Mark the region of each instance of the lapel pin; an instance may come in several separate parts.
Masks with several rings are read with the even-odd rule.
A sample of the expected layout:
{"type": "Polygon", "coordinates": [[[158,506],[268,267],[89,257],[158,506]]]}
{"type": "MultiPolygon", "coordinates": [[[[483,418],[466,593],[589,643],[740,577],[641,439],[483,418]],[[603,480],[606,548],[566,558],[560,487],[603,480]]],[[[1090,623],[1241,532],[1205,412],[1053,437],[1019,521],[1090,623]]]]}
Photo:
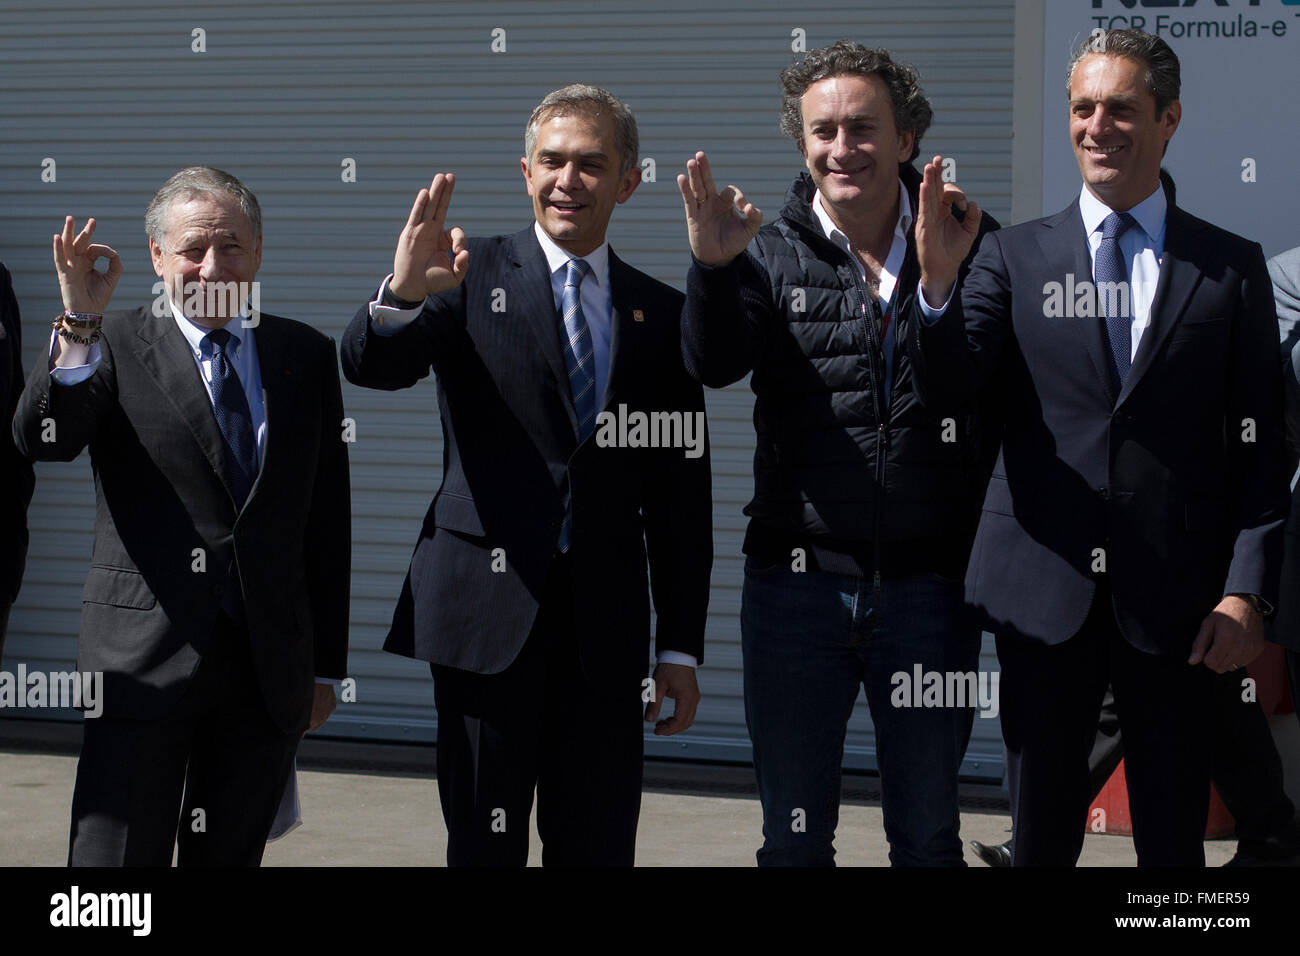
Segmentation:
{"type": "Polygon", "coordinates": [[[644,322],[644,314],[642,310],[638,309],[633,309],[633,321],[639,323],[644,322]]]}

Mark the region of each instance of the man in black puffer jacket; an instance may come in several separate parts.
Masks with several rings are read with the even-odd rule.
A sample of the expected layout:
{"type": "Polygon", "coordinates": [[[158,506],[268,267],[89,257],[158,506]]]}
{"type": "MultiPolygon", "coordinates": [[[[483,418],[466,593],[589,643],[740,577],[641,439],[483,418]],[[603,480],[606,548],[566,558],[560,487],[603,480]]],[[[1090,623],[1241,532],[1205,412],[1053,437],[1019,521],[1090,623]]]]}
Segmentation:
{"type": "Polygon", "coordinates": [[[979,444],[970,413],[944,419],[922,407],[914,383],[918,324],[937,317],[969,267],[977,235],[998,227],[945,178],[938,156],[921,176],[912,165],[932,114],[914,71],[879,51],[841,40],[783,71],[782,129],[796,140],[809,170],[794,181],[779,220],[760,230],[761,213],[733,186],[717,191],[703,152],[679,175],[693,257],[683,318],[683,352],[688,370],[706,386],[725,387],[753,371],[756,489],[749,507],[742,617],[746,715],[764,812],[760,865],[832,865],[846,724],[861,685],[865,687],[873,721],[891,863],[898,865],[963,865],[956,783],[977,700],[957,675],[977,678],[979,632],[965,620],[961,585],[982,493],[979,444]],[[922,694],[938,680],[953,693],[922,694]]]}

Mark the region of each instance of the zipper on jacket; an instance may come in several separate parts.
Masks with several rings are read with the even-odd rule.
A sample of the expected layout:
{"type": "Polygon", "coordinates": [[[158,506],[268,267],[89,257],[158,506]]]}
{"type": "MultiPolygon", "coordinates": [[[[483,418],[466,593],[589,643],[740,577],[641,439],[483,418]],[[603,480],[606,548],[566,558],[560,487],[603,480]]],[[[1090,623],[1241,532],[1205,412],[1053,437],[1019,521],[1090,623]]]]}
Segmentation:
{"type": "Polygon", "coordinates": [[[876,488],[873,497],[872,567],[873,611],[878,619],[882,586],[881,571],[881,530],[885,484],[885,459],[888,446],[888,402],[883,393],[884,369],[877,370],[876,362],[878,357],[883,360],[883,350],[877,313],[878,307],[873,309],[868,303],[867,294],[855,269],[851,274],[869,340],[865,344],[872,389],[873,407],[877,423],[877,456],[875,482],[876,488]]]}

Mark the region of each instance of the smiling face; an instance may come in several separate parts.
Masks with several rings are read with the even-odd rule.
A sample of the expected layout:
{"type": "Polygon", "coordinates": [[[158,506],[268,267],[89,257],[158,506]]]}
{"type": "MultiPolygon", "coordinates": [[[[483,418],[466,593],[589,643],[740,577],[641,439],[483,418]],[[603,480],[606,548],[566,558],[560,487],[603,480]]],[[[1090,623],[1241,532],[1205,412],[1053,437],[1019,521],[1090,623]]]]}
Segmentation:
{"type": "Polygon", "coordinates": [[[253,225],[235,197],[223,194],[200,194],[190,199],[178,198],[171,203],[167,213],[162,246],[150,238],[149,245],[155,273],[166,282],[166,289],[173,300],[196,324],[209,328],[220,328],[238,311],[238,304],[232,303],[227,295],[207,294],[213,283],[252,283],[261,264],[261,237],[255,234],[253,225]],[[211,315],[207,314],[209,301],[214,307],[211,315]]]}
{"type": "Polygon", "coordinates": [[[880,76],[838,75],[811,84],[801,98],[803,141],[801,148],[808,169],[827,206],[861,210],[893,203],[898,195],[899,164],[909,159],[913,145],[913,133],[898,133],[887,86],[880,76]]]}
{"type": "Polygon", "coordinates": [[[1175,100],[1157,117],[1155,100],[1144,79],[1145,68],[1139,61],[1121,56],[1090,54],[1077,63],[1070,84],[1070,135],[1081,175],[1089,191],[1113,210],[1126,211],[1149,196],[1159,185],[1159,172],[1164,149],[1179,124],[1182,106],[1175,100]]]}
{"type": "Polygon", "coordinates": [[[602,244],[614,206],[627,200],[640,182],[641,172],[636,165],[621,175],[613,118],[607,114],[596,116],[579,113],[552,115],[539,124],[532,155],[521,159],[521,167],[537,221],[556,244],[577,257],[587,255],[602,244]]]}

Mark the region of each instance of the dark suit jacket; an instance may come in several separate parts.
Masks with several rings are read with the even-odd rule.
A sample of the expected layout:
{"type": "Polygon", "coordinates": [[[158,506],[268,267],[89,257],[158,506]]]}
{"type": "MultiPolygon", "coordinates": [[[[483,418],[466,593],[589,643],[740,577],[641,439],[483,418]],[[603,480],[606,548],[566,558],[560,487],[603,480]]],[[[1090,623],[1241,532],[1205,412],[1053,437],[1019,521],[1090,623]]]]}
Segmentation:
{"type": "MultiPolygon", "coordinates": [[[[588,679],[646,673],[650,627],[646,558],[657,616],[657,647],[701,656],[713,549],[709,457],[687,458],[681,448],[599,448],[594,435],[578,445],[578,424],[561,345],[563,325],[556,309],[544,254],[531,226],[514,235],[470,240],[470,269],[462,286],[426,300],[420,317],[391,338],[372,333],[365,305],[352,320],[341,346],[344,374],[353,384],[382,389],[404,389],[434,371],[444,439],[443,480],[425,519],[385,646],[394,653],[478,673],[500,673],[516,658],[535,620],[569,496],[573,495],[572,557],[580,654],[588,679]],[[504,571],[493,571],[494,553],[504,559],[504,571]]],[[[685,373],[678,342],[682,294],[624,264],[611,250],[609,262],[613,320],[607,409],[703,412],[703,390],[685,373]]]]}
{"type": "MultiPolygon", "coordinates": [[[[28,546],[27,509],[34,489],[34,473],[31,462],[17,452],[9,431],[6,427],[0,435],[0,472],[3,476],[3,491],[0,495],[0,656],[4,645],[4,611],[17,597],[23,574],[28,546]]],[[[23,389],[21,319],[8,270],[0,263],[0,407],[3,411],[5,424],[11,420],[23,389]]]]}
{"type": "Polygon", "coordinates": [[[254,331],[265,400],[267,436],[264,460],[250,496],[238,515],[226,477],[226,448],[199,370],[173,317],[142,309],[107,313],[103,320],[102,361],[90,379],[73,387],[52,383],[44,350],[30,375],[14,425],[15,440],[26,455],[37,460],[73,460],[88,444],[95,481],[96,521],[92,565],[84,587],[78,669],[104,672],[105,715],[146,718],[161,716],[183,693],[207,647],[226,587],[241,586],[254,663],[269,714],[286,733],[301,732],[308,724],[315,676],[343,678],[346,667],[350,549],[350,498],[341,396],[333,341],[305,324],[264,314],[254,331]],[[53,420],[55,442],[42,440],[46,419],[53,420]],[[205,554],[206,571],[194,571],[196,548],[205,554]]]}
{"type": "Polygon", "coordinates": [[[1001,449],[988,490],[967,576],[967,592],[989,630],[1055,644],[1076,635],[1087,616],[1099,576],[1092,568],[1102,548],[1119,630],[1132,645],[1145,651],[1187,655],[1204,616],[1228,593],[1257,594],[1276,606],[1287,493],[1283,462],[1281,381],[1271,292],[1261,247],[1169,206],[1163,262],[1150,320],[1121,393],[1115,395],[1102,318],[1046,317],[1044,287],[1047,282],[1091,281],[1092,272],[1078,201],[1058,214],[987,235],[960,297],[966,335],[955,313],[920,331],[919,344],[931,362],[926,374],[932,401],[952,401],[950,392],[990,378],[1000,398],[1001,449]]]}
{"type": "MultiPolygon", "coordinates": [[[[1300,463],[1300,246],[1270,259],[1267,264],[1274,291],[1274,299],[1280,334],[1285,398],[1284,403],[1287,434],[1287,474],[1294,476],[1300,463]]],[[[1278,613],[1271,623],[1270,637],[1274,642],[1300,652],[1300,481],[1292,492],[1290,511],[1285,534],[1284,557],[1278,613]]]]}

